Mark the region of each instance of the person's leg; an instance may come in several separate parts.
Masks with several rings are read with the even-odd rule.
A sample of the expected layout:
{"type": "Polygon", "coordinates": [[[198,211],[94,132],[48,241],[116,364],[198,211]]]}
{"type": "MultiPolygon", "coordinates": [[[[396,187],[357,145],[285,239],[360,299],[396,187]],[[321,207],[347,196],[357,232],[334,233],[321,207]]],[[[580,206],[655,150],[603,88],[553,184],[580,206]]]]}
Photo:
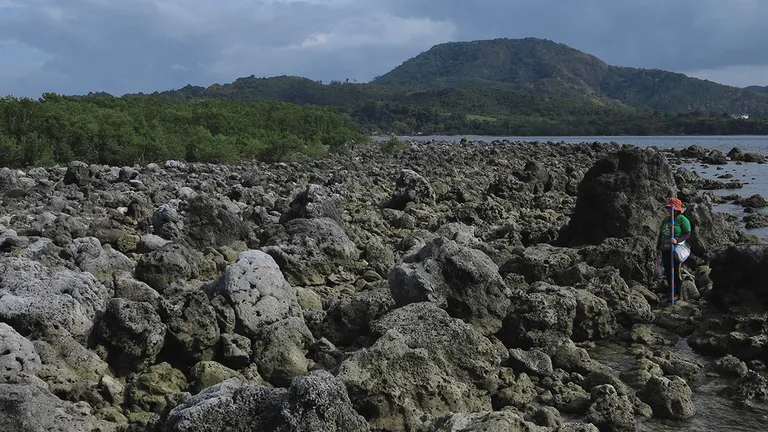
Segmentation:
{"type": "Polygon", "coordinates": [[[668,287],[670,286],[671,268],[671,259],[670,251],[663,250],[661,255],[662,259],[662,263],[664,267],[664,277],[666,281],[668,287]]]}

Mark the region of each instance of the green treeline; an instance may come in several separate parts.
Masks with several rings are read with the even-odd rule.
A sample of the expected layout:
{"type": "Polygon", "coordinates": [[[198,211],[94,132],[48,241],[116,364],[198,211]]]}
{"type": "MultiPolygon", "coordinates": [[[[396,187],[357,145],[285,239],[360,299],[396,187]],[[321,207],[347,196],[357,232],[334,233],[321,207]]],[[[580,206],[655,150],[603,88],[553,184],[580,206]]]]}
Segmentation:
{"type": "Polygon", "coordinates": [[[648,109],[632,108],[621,104],[579,100],[521,92],[498,86],[485,86],[439,89],[423,89],[337,82],[327,85],[296,77],[244,78],[225,86],[187,87],[176,91],[115,97],[104,93],[73,97],[46,94],[39,100],[8,97],[0,100],[0,166],[26,167],[64,163],[74,160],[111,165],[126,165],[171,159],[217,163],[247,160],[277,161],[320,156],[329,151],[343,150],[371,135],[409,135],[420,134],[522,136],[661,135],[768,135],[768,120],[756,118],[746,120],[734,119],[728,114],[707,113],[667,114],[648,109]]]}
{"type": "Polygon", "coordinates": [[[269,161],[290,160],[301,155],[318,156],[328,151],[341,150],[365,138],[350,121],[332,107],[302,106],[280,102],[258,103],[239,103],[209,100],[192,103],[174,103],[153,98],[133,97],[118,98],[105,95],[74,97],[46,94],[39,100],[9,97],[0,99],[0,166],[18,167],[48,165],[78,160],[90,163],[125,165],[173,159],[217,163],[253,159],[269,161]]]}
{"type": "Polygon", "coordinates": [[[244,77],[230,84],[205,87],[188,86],[178,90],[139,96],[186,103],[205,100],[224,100],[242,102],[255,102],[278,100],[300,104],[321,105],[333,107],[348,115],[364,133],[409,135],[418,133],[429,134],[515,135],[519,136],[580,135],[695,135],[768,134],[768,121],[761,119],[739,120],[731,118],[729,113],[703,113],[669,114],[646,108],[634,108],[618,103],[551,96],[518,91],[502,85],[471,86],[434,89],[334,82],[330,84],[323,84],[300,77],[281,76],[269,78],[244,77]]]}

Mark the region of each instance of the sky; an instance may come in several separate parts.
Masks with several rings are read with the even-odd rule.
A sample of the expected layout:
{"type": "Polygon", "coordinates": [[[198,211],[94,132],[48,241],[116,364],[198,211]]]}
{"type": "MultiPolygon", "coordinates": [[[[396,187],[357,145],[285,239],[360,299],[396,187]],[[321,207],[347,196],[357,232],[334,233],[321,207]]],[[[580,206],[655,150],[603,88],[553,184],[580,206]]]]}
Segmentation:
{"type": "Polygon", "coordinates": [[[39,97],[45,92],[85,94],[91,91],[105,91],[115,95],[176,89],[188,84],[207,86],[246,76],[297,75],[323,81],[353,79],[363,83],[383,74],[435,44],[476,39],[538,37],[563,43],[598,57],[612,65],[666,69],[731,85],[768,85],[768,0],[289,0],[0,0],[0,95],[39,97]]]}

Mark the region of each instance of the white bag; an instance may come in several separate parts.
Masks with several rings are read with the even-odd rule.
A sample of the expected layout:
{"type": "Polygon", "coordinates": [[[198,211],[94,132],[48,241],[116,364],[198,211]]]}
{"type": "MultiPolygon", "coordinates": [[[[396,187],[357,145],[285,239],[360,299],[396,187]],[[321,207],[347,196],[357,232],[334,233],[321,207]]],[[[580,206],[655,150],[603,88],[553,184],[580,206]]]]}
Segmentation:
{"type": "Polygon", "coordinates": [[[682,263],[687,260],[691,253],[690,247],[684,242],[675,245],[675,259],[682,263]]]}

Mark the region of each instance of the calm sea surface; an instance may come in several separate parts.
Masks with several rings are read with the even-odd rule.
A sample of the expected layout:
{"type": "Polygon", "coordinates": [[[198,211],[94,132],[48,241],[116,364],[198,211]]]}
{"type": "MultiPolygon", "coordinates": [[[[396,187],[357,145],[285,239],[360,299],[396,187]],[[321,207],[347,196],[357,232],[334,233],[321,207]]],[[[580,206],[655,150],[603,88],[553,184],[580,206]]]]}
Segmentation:
{"type": "MultiPolygon", "coordinates": [[[[471,141],[489,141],[500,140],[538,142],[565,142],[569,143],[598,142],[615,142],[621,144],[631,144],[640,147],[656,146],[662,149],[675,148],[685,148],[696,145],[709,149],[717,149],[726,153],[736,146],[745,152],[752,152],[768,155],[768,136],[605,136],[555,137],[477,136],[468,135],[464,136],[403,136],[398,138],[405,140],[453,140],[458,141],[464,138],[471,141]]],[[[687,168],[706,178],[714,178],[727,173],[746,184],[743,189],[715,191],[716,195],[724,196],[735,193],[744,197],[759,194],[768,199],[768,164],[747,163],[740,165],[732,162],[725,166],[707,166],[699,163],[683,165],[687,168]]],[[[746,214],[740,205],[723,204],[715,206],[714,210],[735,215],[742,219],[746,214]]],[[[768,228],[747,231],[760,237],[768,243],[768,228]]],[[[388,137],[377,137],[376,140],[386,140],[388,137]]],[[[759,211],[768,211],[767,208],[759,211]]]]}

